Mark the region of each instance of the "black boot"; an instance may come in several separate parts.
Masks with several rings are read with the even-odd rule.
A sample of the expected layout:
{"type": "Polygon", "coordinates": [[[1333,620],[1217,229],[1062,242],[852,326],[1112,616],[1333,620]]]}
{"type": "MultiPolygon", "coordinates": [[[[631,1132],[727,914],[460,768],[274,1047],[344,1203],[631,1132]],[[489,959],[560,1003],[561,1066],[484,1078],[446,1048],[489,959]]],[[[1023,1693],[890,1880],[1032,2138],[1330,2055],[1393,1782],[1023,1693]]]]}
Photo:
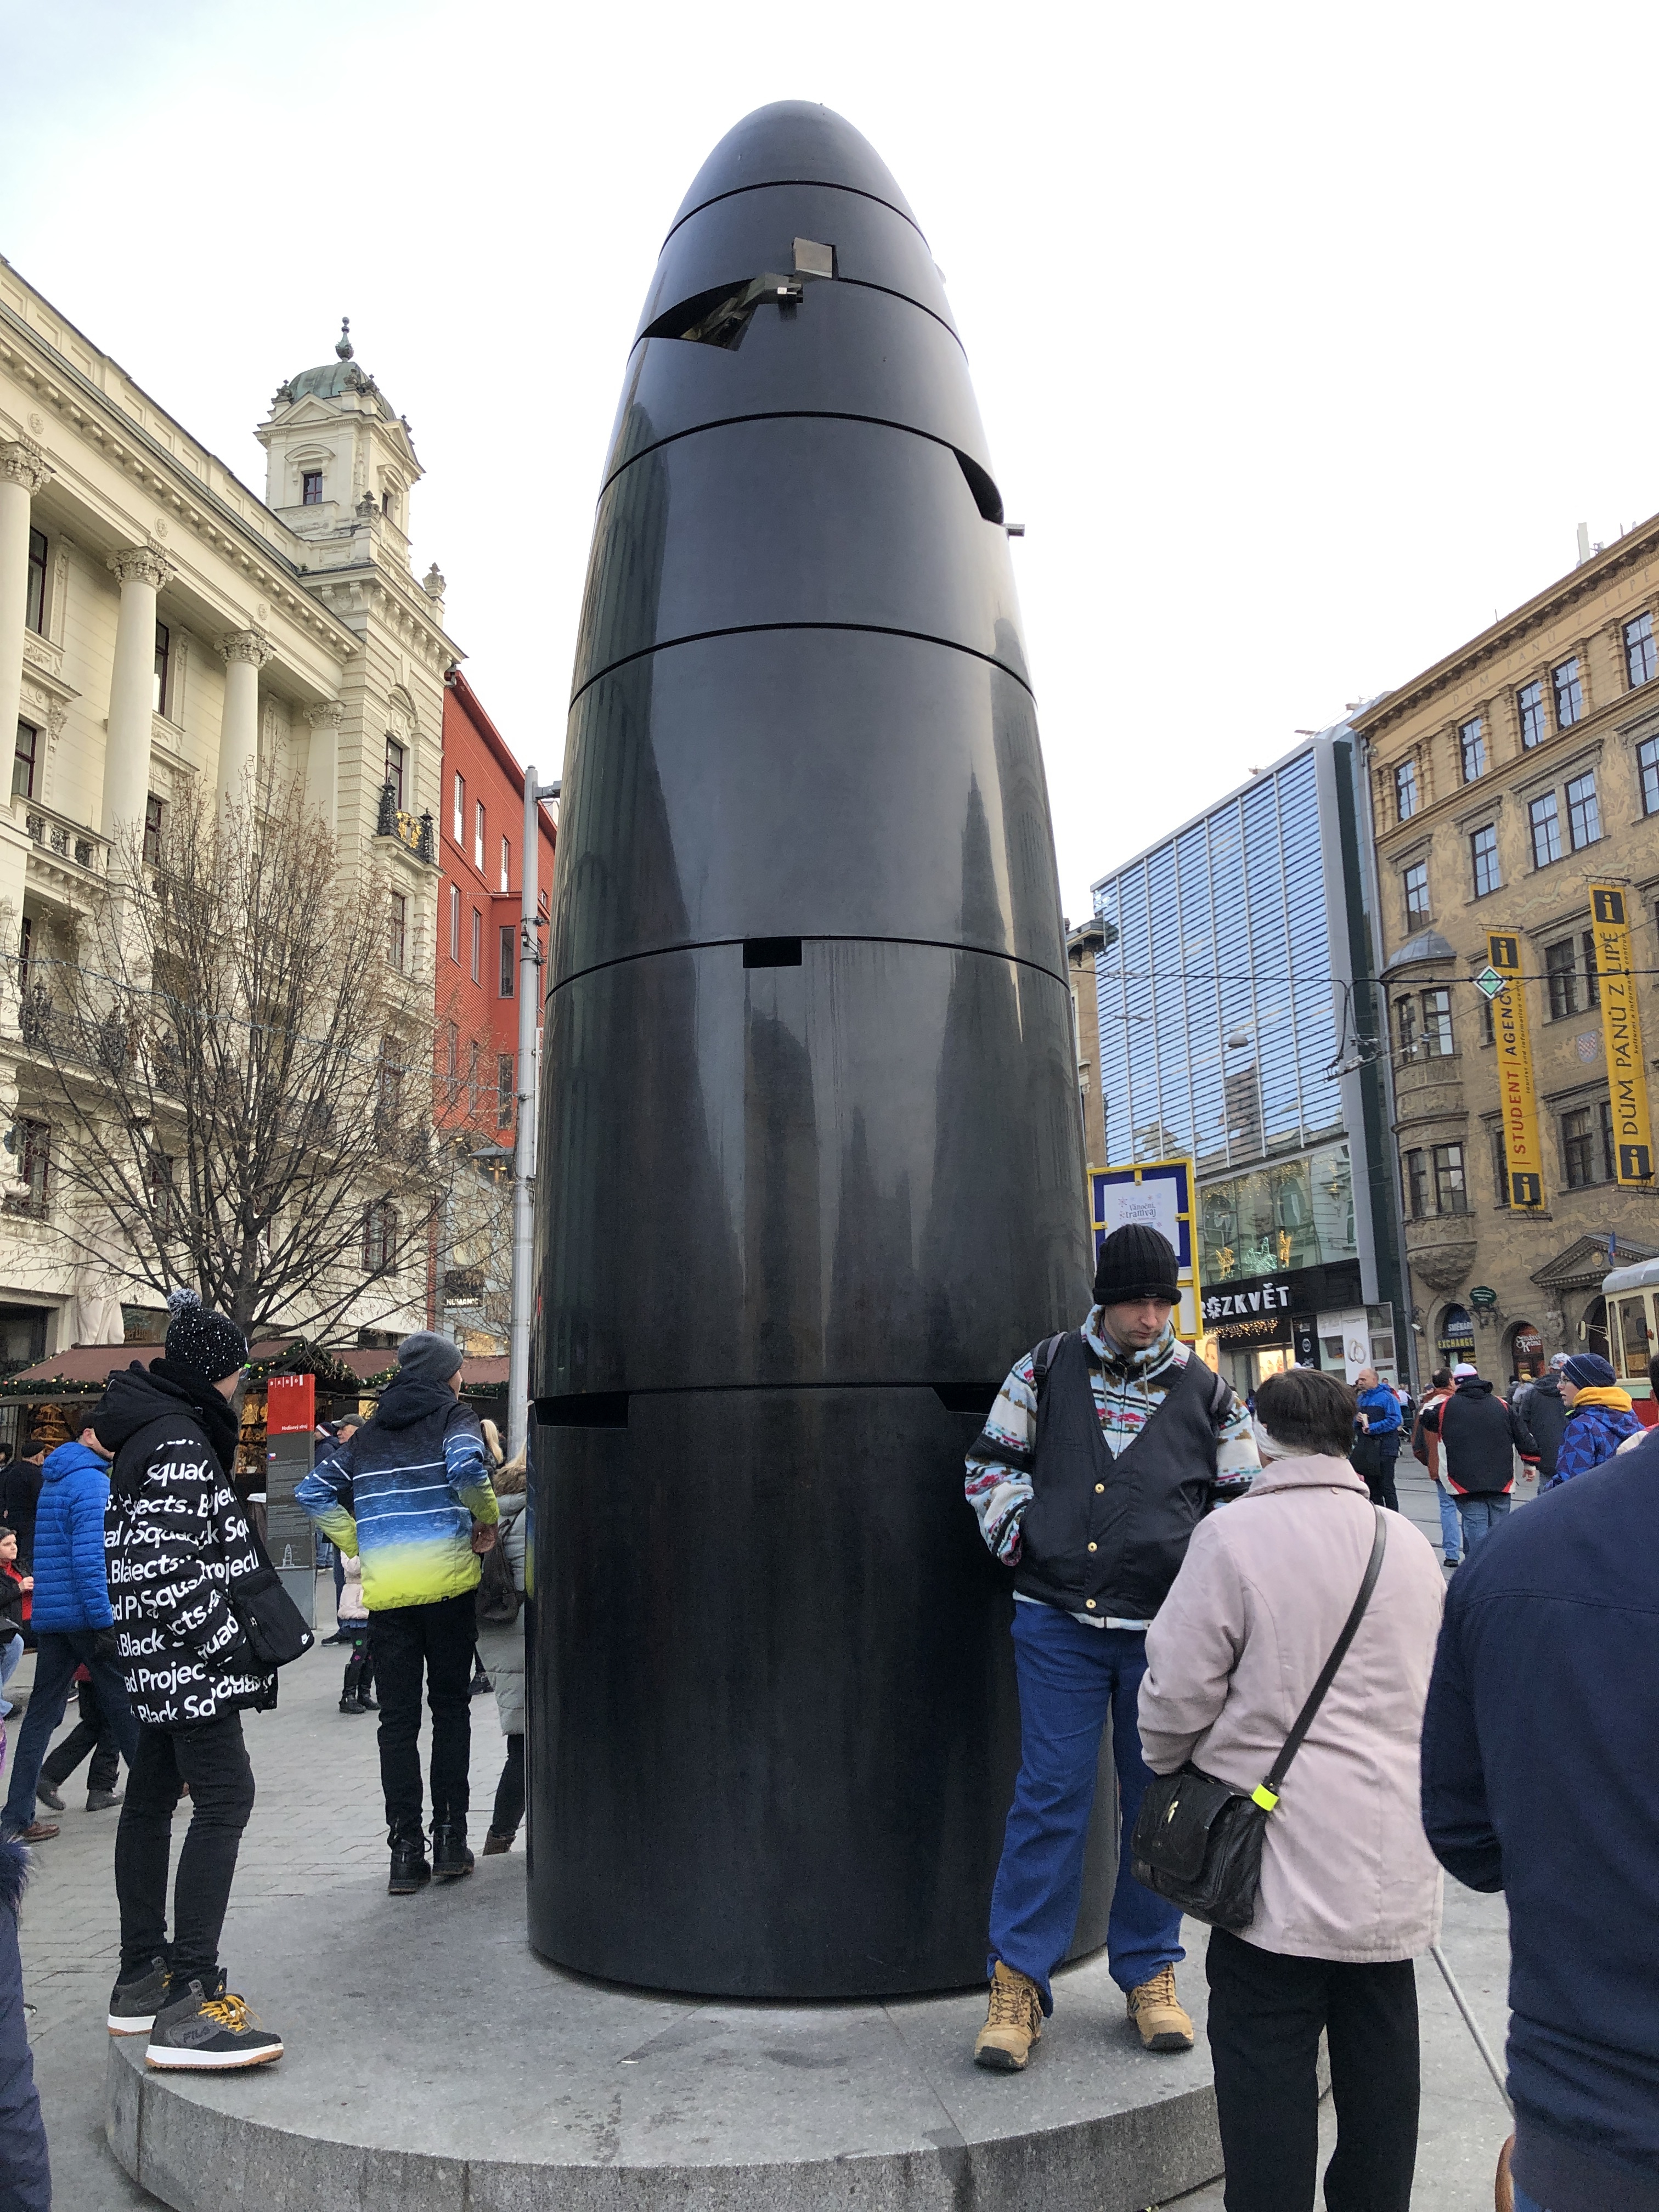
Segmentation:
{"type": "Polygon", "coordinates": [[[394,1896],[413,1894],[432,1878],[432,1869],[426,1858],[423,1836],[418,1826],[395,1829],[390,1833],[391,1864],[388,1893],[394,1896]]]}
{"type": "Polygon", "coordinates": [[[364,1655],[354,1650],[352,1657],[348,1662],[344,1673],[343,1692],[339,1709],[343,1713],[362,1714],[369,1709],[363,1697],[362,1679],[365,1670],[364,1655]]]}
{"type": "Polygon", "coordinates": [[[471,1874],[475,1863],[473,1854],[466,1846],[465,1821],[456,1820],[434,1820],[432,1829],[433,1856],[433,1873],[437,1881],[452,1881],[471,1874]]]}

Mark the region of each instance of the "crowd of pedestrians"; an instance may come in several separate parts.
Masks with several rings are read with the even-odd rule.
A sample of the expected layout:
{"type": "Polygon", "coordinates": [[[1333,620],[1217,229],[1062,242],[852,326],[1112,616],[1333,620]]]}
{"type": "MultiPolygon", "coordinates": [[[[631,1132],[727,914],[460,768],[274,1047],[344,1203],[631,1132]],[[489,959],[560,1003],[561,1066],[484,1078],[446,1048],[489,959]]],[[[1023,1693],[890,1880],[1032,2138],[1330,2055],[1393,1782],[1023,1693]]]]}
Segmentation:
{"type": "MultiPolygon", "coordinates": [[[[1139,1814],[1145,1802],[1173,1820],[1193,1790],[1255,1821],[1260,1880],[1244,1907],[1209,1910],[1207,2025],[1231,2212],[1312,2212],[1317,2184],[1318,2045],[1326,2038],[1338,2138],[1322,2184],[1326,2212],[1408,2212],[1416,2161],[1420,2078],[1414,1963],[1439,1937],[1442,1866],[1474,1888],[1506,1892],[1514,1954],[1510,2075],[1516,2124],[1498,2189],[1522,2212],[1659,2212],[1659,1792],[1651,1775],[1659,1698],[1652,1563],[1659,1534],[1659,1451],[1601,1358],[1562,1358],[1519,1404],[1499,1396],[1470,1363],[1437,1374],[1409,1431],[1399,1395],[1368,1370],[1353,1389],[1328,1373],[1295,1368],[1262,1382],[1251,1418],[1175,1337],[1176,1255],[1152,1231],[1125,1227],[1103,1239],[1088,1317],[1017,1363],[967,1461],[965,1492],[992,1553],[1014,1570],[1014,1639],[1023,1746],[990,1912],[988,2014],[973,2056],[994,2071],[1023,2071],[1055,2008],[1052,1977],[1075,1935],[1102,1726],[1111,1717],[1121,1827],[1108,1960],[1147,2048],[1177,2054],[1194,2040],[1176,1987],[1182,1896],[1139,1814]],[[1445,1565],[1396,1504],[1393,1467],[1407,1432],[1439,1492],[1445,1565]],[[1540,1509],[1508,1522],[1516,1463],[1546,1472],[1540,1509]]],[[[1216,1836],[1248,1832],[1215,1811],[1216,1836]]]]}

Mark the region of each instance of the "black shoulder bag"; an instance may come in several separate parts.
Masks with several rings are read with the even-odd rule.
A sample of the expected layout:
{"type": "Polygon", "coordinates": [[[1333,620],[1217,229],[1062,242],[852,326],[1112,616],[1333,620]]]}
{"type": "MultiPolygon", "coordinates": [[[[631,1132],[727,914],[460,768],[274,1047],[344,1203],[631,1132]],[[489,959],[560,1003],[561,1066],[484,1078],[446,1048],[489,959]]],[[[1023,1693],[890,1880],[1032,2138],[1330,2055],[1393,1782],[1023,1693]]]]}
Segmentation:
{"type": "Polygon", "coordinates": [[[249,1522],[247,1533],[260,1565],[254,1572],[231,1584],[227,1595],[255,1662],[265,1671],[272,1671],[293,1662],[311,1648],[315,1639],[299,1607],[289,1596],[256,1530],[249,1522]]]}
{"type": "Polygon", "coordinates": [[[1373,1506],[1376,1525],[1373,1546],[1360,1590],[1335,1644],[1264,1782],[1247,1795],[1187,1764],[1172,1775],[1153,1778],[1142,1800],[1132,1840],[1132,1869],[1134,1878],[1200,1921],[1237,1933],[1249,1927],[1256,1915],[1266,1823],[1278,1803],[1281,1785],[1353,1640],[1374,1592],[1385,1553],[1387,1524],[1382,1508],[1373,1506]]]}

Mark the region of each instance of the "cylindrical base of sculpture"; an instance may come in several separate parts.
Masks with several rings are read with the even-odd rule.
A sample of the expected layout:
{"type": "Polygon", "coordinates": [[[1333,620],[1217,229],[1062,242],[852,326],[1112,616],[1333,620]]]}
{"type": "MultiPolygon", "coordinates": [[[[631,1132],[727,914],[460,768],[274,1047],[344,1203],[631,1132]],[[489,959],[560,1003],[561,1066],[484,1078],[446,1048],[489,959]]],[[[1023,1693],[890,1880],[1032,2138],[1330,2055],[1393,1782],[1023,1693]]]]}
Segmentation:
{"type": "MultiPolygon", "coordinates": [[[[884,1996],[963,1986],[985,1978],[988,1904],[1020,1750],[1006,1577],[987,1556],[962,1496],[963,1456],[979,1424],[922,1387],[651,1391],[601,1408],[623,1425],[535,1427],[535,1624],[530,1658],[531,1941],[567,1967],[628,1984],[712,1995],[803,2000],[884,1996]]],[[[1115,1793],[1107,1735],[1073,1958],[1103,1942],[1116,1863],[1115,1793]]]]}

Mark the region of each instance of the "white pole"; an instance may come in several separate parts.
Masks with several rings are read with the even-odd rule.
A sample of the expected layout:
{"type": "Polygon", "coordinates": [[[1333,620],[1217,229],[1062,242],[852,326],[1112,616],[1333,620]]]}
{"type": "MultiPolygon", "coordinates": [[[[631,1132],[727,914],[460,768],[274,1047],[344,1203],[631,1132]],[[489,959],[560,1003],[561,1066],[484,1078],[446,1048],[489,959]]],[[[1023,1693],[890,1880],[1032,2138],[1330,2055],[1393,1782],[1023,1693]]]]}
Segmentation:
{"type": "Polygon", "coordinates": [[[516,1456],[527,1437],[530,1321],[532,1302],[535,1066],[542,954],[538,939],[539,805],[541,792],[534,766],[526,768],[521,896],[516,1121],[514,1180],[512,1278],[509,1360],[508,1454],[516,1456]]]}

